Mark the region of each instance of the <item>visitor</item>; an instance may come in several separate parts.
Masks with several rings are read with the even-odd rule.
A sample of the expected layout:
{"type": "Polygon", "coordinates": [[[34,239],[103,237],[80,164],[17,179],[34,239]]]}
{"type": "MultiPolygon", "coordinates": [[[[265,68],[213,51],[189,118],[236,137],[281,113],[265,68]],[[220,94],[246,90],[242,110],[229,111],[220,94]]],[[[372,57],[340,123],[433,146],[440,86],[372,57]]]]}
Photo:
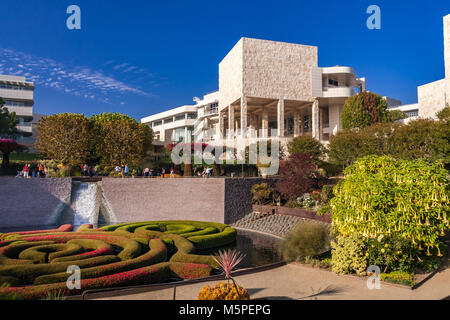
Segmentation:
{"type": "Polygon", "coordinates": [[[148,167],[144,169],[144,177],[148,177],[149,175],[149,173],[150,171],[148,167]]]}
{"type": "Polygon", "coordinates": [[[84,164],[83,167],[83,174],[84,176],[88,176],[88,172],[89,168],[87,164],[84,164]]]}
{"type": "Polygon", "coordinates": [[[115,166],[115,174],[118,175],[119,174],[121,170],[120,166],[116,165],[118,166],[115,166]]]}
{"type": "Polygon", "coordinates": [[[47,177],[48,169],[46,165],[44,165],[44,170],[43,168],[44,172],[44,177],[47,177]]]}
{"type": "Polygon", "coordinates": [[[154,175],[154,171],[152,167],[149,172],[150,179],[151,177],[152,179],[154,175]]]}
{"type": "Polygon", "coordinates": [[[44,169],[42,164],[40,163],[39,162],[38,169],[38,175],[39,177],[42,176],[44,169]]]}
{"type": "Polygon", "coordinates": [[[127,163],[124,168],[124,176],[128,176],[129,172],[129,168],[127,163]]]}
{"type": "Polygon", "coordinates": [[[206,175],[207,177],[211,177],[212,173],[212,168],[207,167],[209,168],[206,169],[206,175]]]}
{"type": "Polygon", "coordinates": [[[97,177],[99,173],[99,168],[100,170],[99,165],[100,164],[96,164],[94,168],[94,176],[96,176],[97,177]]]}
{"type": "Polygon", "coordinates": [[[173,178],[174,178],[174,170],[172,167],[170,170],[170,177],[173,178]]]}
{"type": "Polygon", "coordinates": [[[162,168],[161,171],[161,177],[164,178],[165,178],[165,168],[162,168]]]}
{"type": "Polygon", "coordinates": [[[33,168],[31,175],[32,178],[36,178],[36,168],[33,168]]]}
{"type": "Polygon", "coordinates": [[[139,166],[137,169],[137,176],[142,176],[142,170],[139,166]]]}
{"type": "Polygon", "coordinates": [[[24,178],[27,178],[28,180],[29,176],[29,171],[30,169],[29,164],[25,164],[25,167],[24,165],[22,172],[23,170],[23,174],[24,178]]]}

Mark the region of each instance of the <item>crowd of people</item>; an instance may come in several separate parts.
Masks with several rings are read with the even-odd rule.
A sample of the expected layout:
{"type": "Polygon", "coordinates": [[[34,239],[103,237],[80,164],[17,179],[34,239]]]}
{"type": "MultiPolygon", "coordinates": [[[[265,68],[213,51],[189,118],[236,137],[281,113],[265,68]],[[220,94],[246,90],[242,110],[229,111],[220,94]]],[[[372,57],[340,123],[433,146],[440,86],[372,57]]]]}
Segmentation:
{"type": "Polygon", "coordinates": [[[26,163],[20,172],[18,170],[17,177],[31,178],[35,178],[44,177],[48,174],[48,170],[46,166],[42,164],[39,164],[35,166],[30,165],[32,164],[26,163]]]}

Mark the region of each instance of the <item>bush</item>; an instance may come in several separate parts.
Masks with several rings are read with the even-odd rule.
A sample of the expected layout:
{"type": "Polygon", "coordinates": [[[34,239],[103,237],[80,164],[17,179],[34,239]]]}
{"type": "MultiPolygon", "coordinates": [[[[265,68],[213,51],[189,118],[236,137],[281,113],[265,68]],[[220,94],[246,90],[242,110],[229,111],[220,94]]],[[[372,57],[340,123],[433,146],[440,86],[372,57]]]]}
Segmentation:
{"type": "Polygon", "coordinates": [[[289,154],[300,153],[304,153],[308,154],[316,161],[322,158],[324,153],[324,148],[322,144],[318,140],[313,138],[309,136],[300,136],[294,138],[287,146],[289,154]]]}
{"type": "Polygon", "coordinates": [[[441,243],[440,238],[450,226],[448,202],[450,198],[449,178],[448,173],[440,163],[427,163],[421,160],[412,161],[396,160],[386,156],[382,157],[370,156],[359,160],[344,171],[345,179],[340,181],[334,189],[335,196],[330,202],[333,212],[333,227],[337,232],[346,236],[356,232],[368,240],[383,237],[388,238],[394,234],[403,239],[408,240],[419,250],[425,248],[427,255],[435,254],[441,257],[440,247],[441,243]]]}
{"type": "Polygon", "coordinates": [[[324,185],[321,192],[321,204],[329,204],[330,200],[334,197],[333,190],[334,185],[324,185]]]}
{"type": "Polygon", "coordinates": [[[280,162],[280,169],[281,181],[277,183],[276,188],[286,200],[294,200],[311,189],[314,184],[313,174],[316,168],[310,155],[302,153],[293,153],[287,160],[280,162]]]}
{"type": "Polygon", "coordinates": [[[331,241],[332,253],[331,263],[333,272],[341,274],[347,274],[355,272],[359,275],[366,275],[367,263],[365,253],[366,246],[362,237],[358,233],[354,233],[349,236],[338,235],[335,241],[331,241]]]}
{"type": "Polygon", "coordinates": [[[323,252],[329,245],[328,229],[324,224],[318,223],[301,223],[290,232],[281,243],[280,248],[283,258],[287,261],[292,261],[303,260],[307,257],[313,257],[323,252]]]}
{"type": "Polygon", "coordinates": [[[258,205],[263,205],[267,204],[274,203],[274,191],[273,189],[269,187],[267,183],[263,183],[259,184],[252,185],[251,192],[253,196],[252,199],[252,203],[258,205]]]}
{"type": "Polygon", "coordinates": [[[394,271],[390,273],[381,273],[380,277],[382,281],[394,283],[406,285],[411,286],[415,286],[414,275],[406,272],[398,271],[394,271]]]}
{"type": "Polygon", "coordinates": [[[208,285],[201,289],[198,295],[198,300],[248,300],[250,299],[248,291],[244,288],[238,285],[236,290],[236,285],[227,283],[219,282],[212,288],[208,285]]]}

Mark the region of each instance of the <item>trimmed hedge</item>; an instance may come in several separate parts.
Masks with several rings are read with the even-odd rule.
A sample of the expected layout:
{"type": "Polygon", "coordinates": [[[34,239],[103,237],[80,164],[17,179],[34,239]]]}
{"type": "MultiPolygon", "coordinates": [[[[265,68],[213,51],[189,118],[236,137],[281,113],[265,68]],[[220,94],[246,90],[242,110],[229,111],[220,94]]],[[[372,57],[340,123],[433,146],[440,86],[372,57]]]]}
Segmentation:
{"type": "Polygon", "coordinates": [[[107,287],[126,286],[137,284],[162,282],[171,278],[188,279],[209,276],[217,264],[211,256],[195,254],[196,249],[213,248],[235,242],[236,231],[232,228],[220,223],[172,220],[174,221],[153,221],[133,223],[126,223],[94,229],[92,225],[83,225],[74,232],[72,226],[66,225],[56,229],[0,234],[0,285],[15,286],[0,288],[0,298],[18,298],[31,299],[44,298],[50,293],[67,294],[78,294],[85,290],[107,287]],[[68,277],[67,268],[71,265],[78,265],[81,271],[81,290],[68,290],[66,284],[68,277]]]}

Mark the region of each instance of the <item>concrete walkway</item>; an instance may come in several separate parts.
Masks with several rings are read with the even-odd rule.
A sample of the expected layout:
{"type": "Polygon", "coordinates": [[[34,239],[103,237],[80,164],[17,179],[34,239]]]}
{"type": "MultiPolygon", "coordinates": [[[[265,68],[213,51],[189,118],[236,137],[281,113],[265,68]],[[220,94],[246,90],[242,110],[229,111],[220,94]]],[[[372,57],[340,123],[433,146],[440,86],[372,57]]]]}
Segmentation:
{"type": "MultiPolygon", "coordinates": [[[[448,260],[440,271],[418,288],[414,290],[381,283],[381,289],[368,290],[365,280],[349,276],[337,275],[331,272],[298,264],[290,264],[274,269],[257,273],[239,276],[235,278],[237,283],[248,289],[252,299],[264,298],[271,299],[313,299],[338,299],[377,300],[381,299],[396,300],[427,299],[444,299],[450,295],[450,273],[449,262],[448,260]]],[[[173,288],[150,292],[112,297],[103,299],[126,300],[130,299],[143,300],[173,300],[173,288]]],[[[208,284],[212,287],[217,281],[181,286],[176,289],[176,299],[195,300],[200,289],[208,284]]]]}

